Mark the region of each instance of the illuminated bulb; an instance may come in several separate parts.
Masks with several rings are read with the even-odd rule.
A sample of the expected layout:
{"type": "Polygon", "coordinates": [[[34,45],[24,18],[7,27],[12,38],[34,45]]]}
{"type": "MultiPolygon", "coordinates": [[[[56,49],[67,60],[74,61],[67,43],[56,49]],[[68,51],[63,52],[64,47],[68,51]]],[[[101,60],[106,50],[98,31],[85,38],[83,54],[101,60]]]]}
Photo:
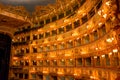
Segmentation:
{"type": "Polygon", "coordinates": [[[96,30],[94,29],[91,31],[94,32],[96,30]]]}
{"type": "Polygon", "coordinates": [[[39,32],[43,30],[41,29],[38,30],[39,32]]]}
{"type": "Polygon", "coordinates": [[[62,63],[64,60],[65,59],[62,59],[62,63]]]}
{"type": "Polygon", "coordinates": [[[107,18],[107,14],[104,14],[103,17],[106,18],[107,18]]]}
{"type": "Polygon", "coordinates": [[[82,12],[80,11],[77,12],[78,14],[82,12]]]}
{"type": "Polygon", "coordinates": [[[86,52],[81,52],[81,54],[86,54],[86,52]]]}
{"type": "Polygon", "coordinates": [[[49,46],[51,45],[46,45],[49,46]]]}
{"type": "Polygon", "coordinates": [[[83,16],[87,15],[85,14],[87,13],[83,13],[83,16]]]}
{"type": "Polygon", "coordinates": [[[55,26],[56,25],[51,25],[50,28],[54,28],[55,26]]]}
{"type": "Polygon", "coordinates": [[[74,20],[77,21],[78,21],[78,17],[77,19],[74,20]]]}
{"type": "Polygon", "coordinates": [[[63,39],[64,38],[60,36],[57,40],[59,41],[63,39]]]}
{"type": "Polygon", "coordinates": [[[28,57],[24,57],[24,59],[28,59],[28,57]]]}
{"type": "Polygon", "coordinates": [[[14,42],[14,39],[12,39],[12,42],[14,42]]]}
{"type": "Polygon", "coordinates": [[[103,8],[102,11],[103,12],[104,12],[103,8]]]}
{"type": "Polygon", "coordinates": [[[71,62],[73,59],[70,59],[71,62]]]}
{"type": "Polygon", "coordinates": [[[98,50],[98,48],[95,49],[98,50]]]}
{"type": "Polygon", "coordinates": [[[77,36],[78,34],[79,33],[75,32],[71,35],[73,36],[77,36]]]}
{"type": "Polygon", "coordinates": [[[92,76],[89,77],[92,79],[96,79],[96,77],[92,76]]]}
{"type": "Polygon", "coordinates": [[[94,56],[94,58],[97,58],[97,56],[94,56]]]}
{"type": "Polygon", "coordinates": [[[42,56],[37,56],[38,59],[42,58],[40,57],[42,56]]]}
{"type": "Polygon", "coordinates": [[[77,38],[78,41],[80,38],[77,38]]]}
{"type": "Polygon", "coordinates": [[[19,59],[17,57],[13,57],[14,60],[19,59]]]}
{"type": "Polygon", "coordinates": [[[48,71],[43,71],[43,73],[48,73],[48,71]]]}
{"type": "Polygon", "coordinates": [[[87,36],[87,34],[84,34],[84,36],[87,36]]]}
{"type": "Polygon", "coordinates": [[[112,52],[110,52],[109,55],[112,55],[112,52]]]}
{"type": "Polygon", "coordinates": [[[113,40],[114,40],[114,38],[110,38],[113,40]]]}
{"type": "Polygon", "coordinates": [[[106,55],[102,55],[103,59],[105,56],[106,55]]]}
{"type": "Polygon", "coordinates": [[[113,49],[113,51],[114,53],[118,52],[118,49],[113,49]]]}
{"type": "Polygon", "coordinates": [[[72,42],[72,40],[69,40],[69,42],[72,42]]]}
{"type": "Polygon", "coordinates": [[[112,39],[108,38],[106,41],[111,43],[112,41],[112,39]]]}
{"type": "Polygon", "coordinates": [[[89,27],[87,24],[86,28],[88,29],[89,27]]]}
{"type": "Polygon", "coordinates": [[[64,74],[61,72],[56,72],[59,74],[64,74]]]}
{"type": "Polygon", "coordinates": [[[97,25],[101,26],[103,24],[101,22],[97,25]]]}
{"type": "Polygon", "coordinates": [[[65,18],[64,22],[68,22],[70,20],[66,19],[65,18]]]}
{"type": "Polygon", "coordinates": [[[98,12],[99,15],[102,15],[102,11],[100,9],[98,12]]]}
{"type": "Polygon", "coordinates": [[[74,72],[74,76],[77,76],[79,74],[75,73],[74,72]]]}
{"type": "Polygon", "coordinates": [[[110,1],[107,1],[106,4],[107,5],[109,6],[111,3],[110,1]]]}

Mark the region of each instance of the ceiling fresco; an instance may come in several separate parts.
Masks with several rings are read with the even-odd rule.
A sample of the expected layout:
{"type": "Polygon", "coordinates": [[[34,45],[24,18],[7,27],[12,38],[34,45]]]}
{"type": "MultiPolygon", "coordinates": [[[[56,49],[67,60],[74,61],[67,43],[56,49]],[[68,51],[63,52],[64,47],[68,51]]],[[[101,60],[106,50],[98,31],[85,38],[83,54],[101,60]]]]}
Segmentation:
{"type": "Polygon", "coordinates": [[[45,6],[49,4],[52,4],[56,2],[56,0],[0,0],[0,3],[7,5],[20,6],[24,6],[25,7],[27,11],[32,12],[34,11],[35,6],[42,5],[40,6],[45,6]]]}

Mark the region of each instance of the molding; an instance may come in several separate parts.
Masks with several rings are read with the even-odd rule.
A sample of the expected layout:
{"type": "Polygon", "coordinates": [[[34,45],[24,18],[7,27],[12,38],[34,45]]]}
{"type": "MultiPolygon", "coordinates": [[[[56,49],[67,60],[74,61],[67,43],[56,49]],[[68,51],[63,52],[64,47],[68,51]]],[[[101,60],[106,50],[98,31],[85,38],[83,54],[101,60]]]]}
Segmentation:
{"type": "Polygon", "coordinates": [[[5,26],[0,26],[0,33],[7,34],[11,37],[13,37],[13,35],[16,29],[14,28],[9,27],[5,26]]]}

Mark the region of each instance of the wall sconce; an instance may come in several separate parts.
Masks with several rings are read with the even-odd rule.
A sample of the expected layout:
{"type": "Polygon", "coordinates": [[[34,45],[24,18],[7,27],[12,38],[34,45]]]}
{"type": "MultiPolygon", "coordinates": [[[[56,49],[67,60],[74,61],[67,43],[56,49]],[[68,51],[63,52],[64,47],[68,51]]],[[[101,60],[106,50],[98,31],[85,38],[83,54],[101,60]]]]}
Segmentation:
{"type": "Polygon", "coordinates": [[[102,55],[102,58],[106,57],[104,56],[106,55],[102,55]]]}
{"type": "Polygon", "coordinates": [[[107,1],[105,4],[109,6],[111,5],[111,1],[107,1]]]}
{"type": "Polygon", "coordinates": [[[94,58],[97,58],[97,56],[94,56],[94,58]]]}
{"type": "Polygon", "coordinates": [[[118,52],[118,49],[113,49],[113,52],[116,53],[118,52]]]}
{"type": "Polygon", "coordinates": [[[112,52],[110,52],[109,55],[112,55],[112,52]]]}

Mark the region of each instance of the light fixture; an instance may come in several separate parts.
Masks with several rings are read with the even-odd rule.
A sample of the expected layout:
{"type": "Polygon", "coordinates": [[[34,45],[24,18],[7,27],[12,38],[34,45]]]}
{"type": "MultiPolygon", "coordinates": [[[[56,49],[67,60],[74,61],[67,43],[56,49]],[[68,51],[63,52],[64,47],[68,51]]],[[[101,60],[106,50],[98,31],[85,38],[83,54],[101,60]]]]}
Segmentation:
{"type": "Polygon", "coordinates": [[[65,19],[64,22],[69,22],[69,20],[67,19],[65,19]]]}
{"type": "Polygon", "coordinates": [[[102,16],[106,19],[107,18],[107,14],[105,14],[102,16]]]}
{"type": "Polygon", "coordinates": [[[72,42],[72,40],[69,40],[69,42],[72,42]]]}
{"type": "Polygon", "coordinates": [[[102,55],[103,59],[105,56],[106,55],[102,55]]]}
{"type": "Polygon", "coordinates": [[[76,21],[80,20],[78,19],[78,18],[74,20],[76,21]]]}
{"type": "Polygon", "coordinates": [[[37,55],[37,59],[40,59],[41,58],[40,54],[38,57],[37,55]]]}
{"type": "Polygon", "coordinates": [[[78,32],[76,31],[71,35],[73,36],[77,36],[78,34],[78,32]]]}
{"type": "Polygon", "coordinates": [[[97,50],[98,50],[98,48],[94,48],[97,50]]]}
{"type": "Polygon", "coordinates": [[[73,59],[70,59],[71,62],[73,59]]]}
{"type": "Polygon", "coordinates": [[[19,59],[17,57],[13,57],[14,60],[19,59]]]}
{"type": "Polygon", "coordinates": [[[62,59],[62,63],[64,60],[65,59],[62,59]]]}
{"type": "Polygon", "coordinates": [[[100,9],[98,12],[99,15],[102,15],[102,11],[100,9]]]}
{"type": "Polygon", "coordinates": [[[113,41],[109,38],[105,40],[108,42],[111,43],[113,41]]]}
{"type": "Polygon", "coordinates": [[[97,58],[97,56],[94,56],[94,58],[97,58]]]}
{"type": "Polygon", "coordinates": [[[111,5],[111,1],[107,1],[105,4],[109,6],[111,5]]]}
{"type": "Polygon", "coordinates": [[[113,49],[113,52],[116,53],[118,52],[118,49],[113,49]]]}
{"type": "Polygon", "coordinates": [[[84,16],[87,14],[85,13],[81,14],[84,16]]]}
{"type": "Polygon", "coordinates": [[[77,40],[81,39],[79,38],[78,36],[77,40]]]}
{"type": "Polygon", "coordinates": [[[101,26],[102,24],[102,22],[101,22],[97,25],[101,26]]]}
{"type": "Polygon", "coordinates": [[[110,52],[109,55],[112,55],[112,52],[110,52]]]}
{"type": "Polygon", "coordinates": [[[106,39],[107,42],[111,43],[114,39],[113,37],[111,38],[106,39]]]}

